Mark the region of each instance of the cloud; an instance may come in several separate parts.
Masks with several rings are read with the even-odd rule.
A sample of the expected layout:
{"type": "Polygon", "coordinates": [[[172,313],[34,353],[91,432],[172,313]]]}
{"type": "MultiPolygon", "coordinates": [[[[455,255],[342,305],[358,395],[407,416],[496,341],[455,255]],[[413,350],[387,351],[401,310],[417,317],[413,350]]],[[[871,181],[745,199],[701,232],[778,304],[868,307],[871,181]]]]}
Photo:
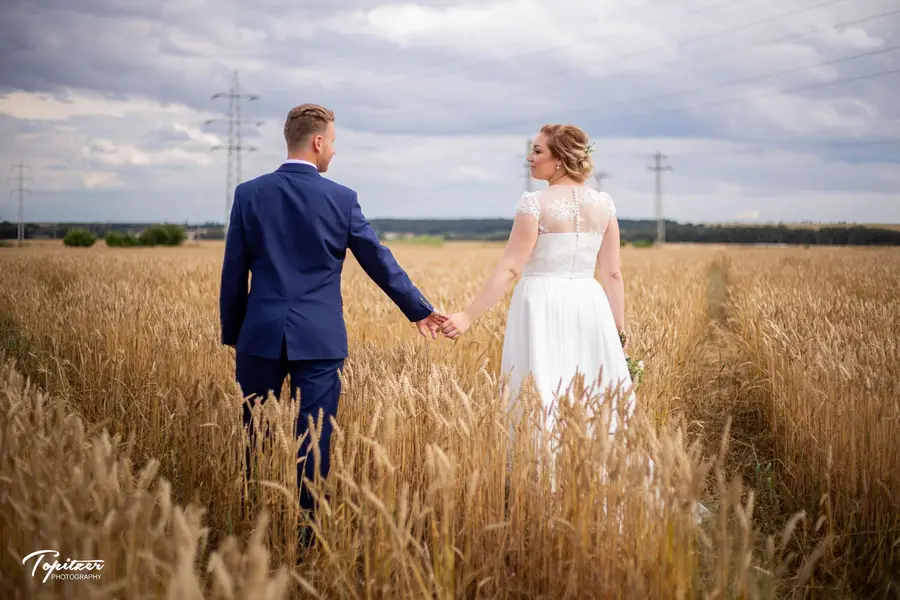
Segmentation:
{"type": "Polygon", "coordinates": [[[87,189],[121,189],[126,186],[120,179],[117,173],[113,172],[99,172],[93,171],[82,174],[82,182],[87,189]]]}
{"type": "Polygon", "coordinates": [[[198,128],[192,128],[176,122],[162,123],[155,131],[154,134],[155,138],[165,143],[185,142],[190,140],[204,143],[207,145],[214,145],[219,141],[217,136],[202,131],[198,128]]]}
{"type": "MultiPolygon", "coordinates": [[[[525,185],[524,142],[546,121],[580,123],[598,144],[597,166],[612,176],[602,185],[616,197],[621,217],[653,217],[654,191],[648,155],[660,148],[676,170],[664,175],[666,215],[682,220],[726,220],[753,213],[761,219],[817,219],[828,213],[844,220],[899,222],[900,107],[896,102],[897,75],[868,76],[897,69],[900,15],[891,0],[819,2],[798,6],[775,2],[619,2],[512,0],[401,2],[338,0],[316,6],[277,0],[243,3],[190,0],[172,6],[143,0],[15,1],[6,4],[0,34],[0,159],[9,164],[21,159],[32,165],[36,182],[31,214],[50,220],[79,209],[94,218],[223,219],[226,153],[211,149],[228,141],[225,123],[203,124],[227,110],[227,99],[211,97],[229,89],[236,68],[244,90],[260,97],[242,106],[243,116],[262,125],[245,128],[243,142],[259,150],[243,155],[243,179],[277,168],[284,155],[281,120],[293,105],[312,100],[334,108],[338,117],[338,154],[328,175],[356,188],[370,216],[507,216],[525,185]]],[[[0,203],[0,218],[15,209],[0,203]]]]}
{"type": "Polygon", "coordinates": [[[41,121],[68,121],[76,117],[93,116],[120,117],[130,114],[141,115],[150,112],[161,112],[180,117],[188,113],[188,108],[178,105],[170,105],[164,106],[157,102],[145,99],[112,99],[93,92],[81,93],[66,92],[53,94],[16,91],[4,96],[0,106],[0,113],[17,119],[41,121]]]}
{"type": "Polygon", "coordinates": [[[180,148],[173,148],[165,149],[154,152],[148,152],[129,145],[118,146],[107,140],[94,140],[84,150],[84,156],[95,164],[99,164],[111,166],[120,166],[124,165],[135,166],[192,165],[209,165],[213,162],[207,153],[190,152],[180,148]]]}

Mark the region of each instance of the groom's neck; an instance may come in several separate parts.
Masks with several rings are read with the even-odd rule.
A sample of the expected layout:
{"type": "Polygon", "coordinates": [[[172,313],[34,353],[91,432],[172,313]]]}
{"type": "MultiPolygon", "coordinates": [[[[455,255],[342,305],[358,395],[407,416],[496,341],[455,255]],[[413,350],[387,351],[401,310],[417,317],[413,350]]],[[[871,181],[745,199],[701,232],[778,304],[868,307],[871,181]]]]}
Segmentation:
{"type": "Polygon", "coordinates": [[[313,164],[317,164],[315,155],[310,152],[287,152],[287,159],[292,160],[303,160],[309,162],[313,164]]]}

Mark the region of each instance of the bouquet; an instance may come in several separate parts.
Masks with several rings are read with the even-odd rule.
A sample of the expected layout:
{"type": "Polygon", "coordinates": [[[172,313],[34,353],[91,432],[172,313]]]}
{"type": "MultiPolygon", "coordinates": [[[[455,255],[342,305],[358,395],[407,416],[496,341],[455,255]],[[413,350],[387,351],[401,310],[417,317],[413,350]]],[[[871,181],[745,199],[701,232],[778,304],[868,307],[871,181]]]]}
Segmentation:
{"type": "Polygon", "coordinates": [[[628,356],[626,356],[626,360],[630,375],[635,389],[639,386],[645,372],[644,360],[635,360],[628,356]]]}
{"type": "MultiPolygon", "coordinates": [[[[645,372],[644,360],[636,360],[626,354],[626,361],[635,391],[640,384],[645,372]]],[[[624,330],[619,332],[620,341],[624,349],[627,342],[627,335],[624,330]]]]}

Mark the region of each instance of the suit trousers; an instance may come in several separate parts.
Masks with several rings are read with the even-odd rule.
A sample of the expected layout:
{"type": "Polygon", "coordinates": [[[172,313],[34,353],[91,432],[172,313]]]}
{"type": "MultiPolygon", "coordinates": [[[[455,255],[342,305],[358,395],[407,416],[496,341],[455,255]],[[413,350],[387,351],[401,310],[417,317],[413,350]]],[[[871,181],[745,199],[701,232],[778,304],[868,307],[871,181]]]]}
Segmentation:
{"type": "MultiPolygon", "coordinates": [[[[320,460],[320,477],[326,478],[330,470],[330,442],[333,429],[330,418],[336,418],[341,388],[339,373],[345,359],[299,360],[287,360],[286,340],[282,340],[281,358],[275,360],[237,352],[236,357],[236,379],[246,400],[243,409],[243,425],[249,429],[251,445],[255,443],[249,405],[255,405],[256,401],[264,402],[270,391],[278,398],[285,380],[290,375],[291,397],[296,398],[299,389],[301,410],[295,426],[295,435],[299,438],[308,431],[308,417],[318,426],[320,418],[322,422],[318,445],[320,460]]],[[[303,477],[314,480],[316,461],[310,445],[310,435],[301,444],[297,457],[297,481],[301,510],[314,511],[314,500],[303,483],[303,477]]],[[[250,453],[248,448],[245,468],[250,479],[250,453]]]]}

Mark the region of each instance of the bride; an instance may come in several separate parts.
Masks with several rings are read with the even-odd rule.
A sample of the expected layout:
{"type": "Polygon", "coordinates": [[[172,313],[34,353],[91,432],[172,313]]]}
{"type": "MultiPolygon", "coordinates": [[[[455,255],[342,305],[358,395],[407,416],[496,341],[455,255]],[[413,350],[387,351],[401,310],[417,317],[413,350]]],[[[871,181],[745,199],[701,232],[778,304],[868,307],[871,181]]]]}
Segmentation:
{"type": "MultiPolygon", "coordinates": [[[[614,202],[609,195],[584,185],[593,167],[587,135],[577,126],[552,124],[543,126],[528,156],[532,177],[549,183],[542,191],[524,193],[516,206],[514,223],[504,253],[479,293],[464,311],[449,315],[441,328],[445,336],[456,340],[499,301],[513,281],[521,277],[514,290],[509,308],[500,369],[507,378],[512,402],[530,373],[551,426],[556,398],[574,387],[578,373],[583,376],[585,394],[609,400],[609,432],[612,436],[618,430],[617,415],[632,416],[636,402],[625,352],[624,286],[620,268],[620,237],[614,202]],[[617,406],[624,396],[625,406],[617,406]]],[[[691,510],[697,524],[713,515],[702,503],[695,502],[691,510]]],[[[649,460],[648,484],[655,469],[653,460],[649,460]]],[[[659,489],[653,495],[657,503],[662,502],[659,489]]]]}
{"type": "MultiPolygon", "coordinates": [[[[514,399],[527,376],[531,374],[546,414],[552,418],[555,395],[566,391],[577,372],[584,376],[586,391],[598,394],[627,392],[626,415],[633,411],[634,395],[624,349],[624,287],[620,269],[620,242],[614,202],[609,195],[584,185],[593,167],[587,135],[574,125],[546,125],[541,129],[528,156],[532,178],[548,182],[546,189],[524,193],[516,206],[514,223],[504,254],[479,293],[464,311],[451,314],[442,327],[443,335],[454,340],[469,330],[470,326],[498,302],[513,281],[521,276],[510,301],[500,369],[509,378],[510,399],[514,399]]],[[[616,430],[616,406],[611,406],[610,434],[616,430]]]]}

